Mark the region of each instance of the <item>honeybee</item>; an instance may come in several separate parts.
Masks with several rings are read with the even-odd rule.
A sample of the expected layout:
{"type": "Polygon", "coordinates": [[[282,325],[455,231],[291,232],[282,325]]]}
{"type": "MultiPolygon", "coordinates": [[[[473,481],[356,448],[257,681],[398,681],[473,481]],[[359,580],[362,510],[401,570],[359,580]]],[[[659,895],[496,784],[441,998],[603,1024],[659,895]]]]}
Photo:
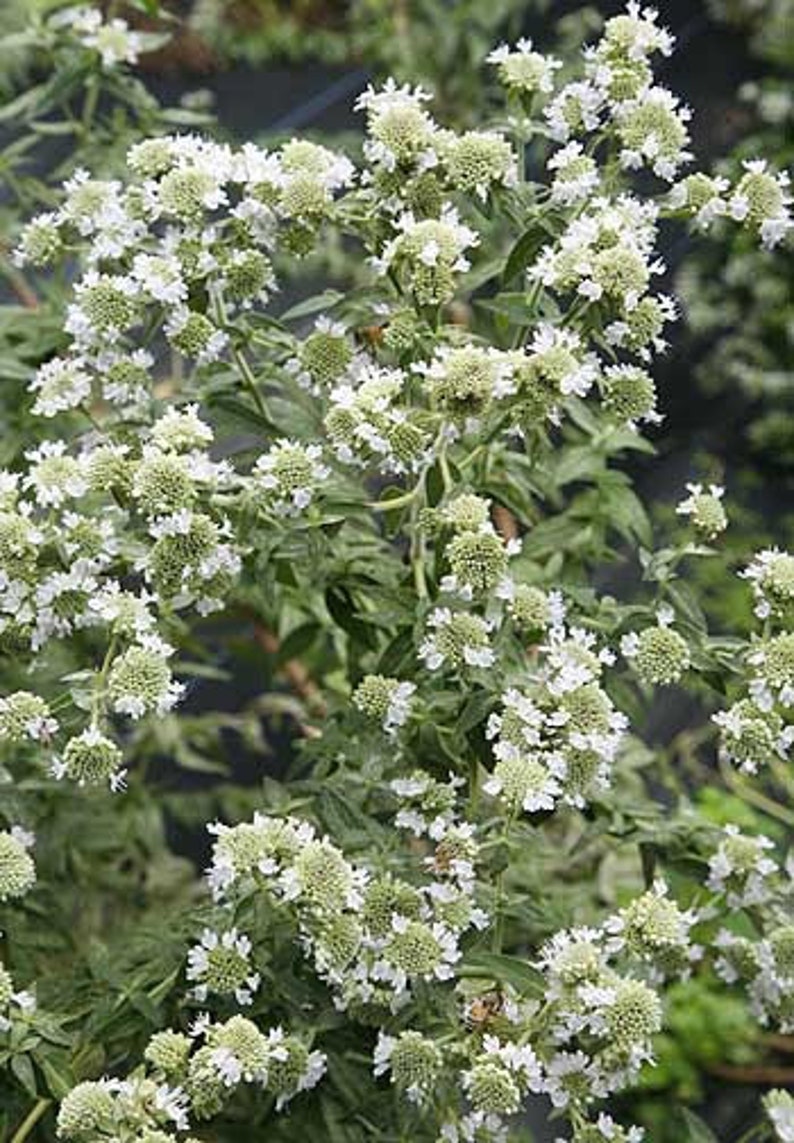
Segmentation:
{"type": "Polygon", "coordinates": [[[476,1031],[488,1026],[492,1021],[502,1015],[504,1008],[504,997],[502,993],[494,990],[475,997],[467,1003],[464,1012],[464,1019],[469,1030],[476,1031]]]}
{"type": "Polygon", "coordinates": [[[358,328],[355,332],[355,336],[360,343],[373,348],[379,347],[381,345],[385,331],[385,326],[376,324],[358,328]]]}

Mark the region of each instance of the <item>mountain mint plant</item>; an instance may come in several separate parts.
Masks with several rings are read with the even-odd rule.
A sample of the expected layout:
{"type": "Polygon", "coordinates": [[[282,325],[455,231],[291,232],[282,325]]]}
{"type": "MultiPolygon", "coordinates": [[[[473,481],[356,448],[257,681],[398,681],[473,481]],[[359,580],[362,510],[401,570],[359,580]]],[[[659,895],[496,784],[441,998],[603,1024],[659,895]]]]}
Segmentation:
{"type": "MultiPolygon", "coordinates": [[[[406,1139],[469,1143],[525,1137],[526,1115],[552,1115],[561,1139],[641,1141],[642,1124],[621,1123],[666,1023],[668,989],[691,980],[747,1004],[761,1026],[781,1037],[794,1031],[794,888],[783,826],[793,824],[794,556],[775,548],[748,555],[741,570],[758,619],[752,631],[710,632],[686,575],[694,560],[718,560],[731,502],[715,484],[683,487],[671,532],[656,545],[626,459],[649,452],[659,418],[652,368],[678,310],[665,289],[662,228],[731,223],[768,248],[787,240],[792,225],[786,176],[753,159],[734,185],[693,170],[688,109],[654,79],[654,66],[674,45],[652,11],[631,2],[570,70],[524,42],[496,47],[487,64],[504,97],[494,123],[458,134],[435,121],[429,92],[389,82],[358,97],[367,137],[359,160],[298,137],[270,150],[188,134],[158,134],[131,145],[123,174],[72,173],[48,210],[27,222],[15,254],[23,274],[69,277],[58,350],[29,376],[30,442],[0,476],[0,635],[8,660],[0,709],[2,756],[0,1047],[4,1124],[14,1142],[157,1143],[261,1138],[406,1139]],[[697,713],[700,775],[731,790],[741,822],[714,822],[676,751],[657,745],[648,717],[656,696],[686,688],[697,713]],[[265,766],[260,714],[281,712],[290,760],[279,778],[178,789],[170,766],[253,744],[265,766]],[[279,268],[340,237],[369,269],[368,286],[283,304],[279,268]],[[244,644],[249,682],[274,655],[287,684],[245,718],[203,709],[201,679],[220,675],[244,644]],[[206,877],[200,883],[172,837],[204,816],[206,877]]],[[[83,8],[60,18],[110,68],[135,61],[137,36],[83,8]]],[[[791,1099],[771,1091],[760,1130],[791,1140],[791,1099]]]]}

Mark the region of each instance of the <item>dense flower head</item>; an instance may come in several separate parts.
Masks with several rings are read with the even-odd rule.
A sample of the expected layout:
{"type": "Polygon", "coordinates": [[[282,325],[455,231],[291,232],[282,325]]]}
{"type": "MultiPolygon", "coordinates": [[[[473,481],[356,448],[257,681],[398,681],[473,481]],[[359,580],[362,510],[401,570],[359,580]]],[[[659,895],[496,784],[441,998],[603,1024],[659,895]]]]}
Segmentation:
{"type": "Polygon", "coordinates": [[[52,717],[47,703],[39,695],[26,691],[17,691],[0,699],[0,738],[10,743],[17,744],[29,739],[33,741],[47,741],[57,729],[57,721],[52,717]]]}
{"type": "Polygon", "coordinates": [[[16,899],[25,895],[34,885],[36,878],[36,870],[34,862],[29,852],[34,840],[33,836],[19,827],[14,827],[10,830],[0,831],[0,902],[16,899]]]}
{"type": "Polygon", "coordinates": [[[396,221],[396,236],[387,243],[374,263],[376,269],[386,271],[393,267],[406,278],[407,285],[420,305],[438,305],[451,299],[455,293],[457,276],[469,269],[470,265],[466,252],[480,243],[479,234],[463,222],[455,208],[448,205],[443,208],[439,218],[417,219],[412,212],[403,213],[396,221]]]}
{"type": "Polygon", "coordinates": [[[629,365],[607,367],[601,380],[602,398],[605,409],[617,419],[631,425],[635,425],[639,422],[657,423],[661,419],[656,411],[657,392],[653,379],[646,370],[629,365]]]}
{"type": "Polygon", "coordinates": [[[777,863],[769,853],[774,847],[772,841],[763,835],[753,836],[742,834],[734,824],[725,827],[724,836],[709,861],[709,874],[707,885],[712,891],[724,895],[729,906],[734,909],[761,904],[769,900],[775,892],[775,880],[779,872],[777,863]]]}
{"type": "Polygon", "coordinates": [[[794,556],[776,548],[761,551],[742,574],[751,581],[756,604],[755,611],[760,618],[765,618],[771,615],[786,615],[794,604],[794,556]]]}
{"type": "Polygon", "coordinates": [[[622,148],[620,157],[623,165],[631,169],[647,165],[661,178],[671,182],[676,176],[678,169],[692,158],[692,153],[686,149],[690,136],[686,124],[692,115],[688,108],[679,106],[677,98],[665,89],[656,87],[644,92],[636,99],[618,105],[614,115],[617,134],[622,148]]]}
{"type": "Polygon", "coordinates": [[[496,65],[500,81],[508,90],[527,95],[548,94],[554,89],[554,73],[563,66],[561,61],[533,50],[532,42],[528,39],[520,39],[513,48],[503,44],[492,51],[487,61],[496,65]]]}
{"type": "Polygon", "coordinates": [[[380,91],[370,87],[357,98],[355,110],[365,110],[370,138],[367,144],[367,155],[371,162],[383,165],[389,170],[434,161],[432,147],[436,126],[424,106],[432,96],[420,87],[412,88],[408,85],[399,86],[390,78],[380,91]]]}
{"type": "Polygon", "coordinates": [[[622,653],[631,663],[641,680],[650,685],[669,685],[679,682],[691,664],[690,649],[684,637],[671,626],[674,617],[672,611],[666,608],[660,608],[657,625],[646,628],[639,633],[632,633],[623,637],[621,644],[622,653]]]}
{"type": "Polygon", "coordinates": [[[140,644],[130,647],[114,660],[108,677],[107,692],[112,707],[116,712],[126,714],[135,719],[141,717],[149,711],[166,712],[174,706],[182,692],[182,685],[174,681],[168,661],[171,649],[153,637],[144,636],[140,644]]]}
{"type": "Polygon", "coordinates": [[[233,928],[219,933],[209,929],[204,930],[199,944],[193,947],[188,954],[187,979],[195,982],[192,991],[196,999],[203,1003],[209,994],[233,995],[239,1005],[250,1005],[260,982],[260,975],[253,970],[250,959],[251,947],[250,939],[233,928]]]}
{"type": "Polygon", "coordinates": [[[112,1087],[109,1081],[87,1081],[74,1087],[63,1100],[58,1113],[57,1130],[59,1137],[67,1140],[74,1139],[88,1139],[98,1131],[106,1130],[112,1123],[115,1102],[112,1087]]]}
{"type": "Polygon", "coordinates": [[[794,225],[790,209],[792,199],[790,192],[790,177],[784,172],[776,174],[769,169],[765,160],[745,160],[744,173],[734,189],[727,208],[732,217],[757,229],[765,247],[770,249],[779,244],[794,225]]]}
{"type": "Polygon", "coordinates": [[[764,710],[751,699],[743,698],[724,711],[717,712],[712,719],[720,729],[720,746],[725,758],[746,772],[755,773],[762,766],[777,758],[785,760],[792,741],[791,728],[785,727],[781,718],[775,711],[764,710]]]}
{"type": "Polygon", "coordinates": [[[755,672],[750,684],[750,690],[755,700],[762,709],[771,710],[775,700],[786,708],[794,704],[794,633],[786,631],[761,642],[752,649],[747,660],[755,672]]]}
{"type": "Polygon", "coordinates": [[[697,913],[692,910],[681,910],[678,905],[669,895],[665,882],[657,881],[651,889],[634,900],[605,926],[619,944],[636,957],[652,964],[658,975],[683,977],[703,951],[691,942],[690,930],[697,921],[697,913]]]}
{"type": "Polygon", "coordinates": [[[279,515],[292,515],[307,509],[317,490],[331,471],[322,462],[322,449],[317,445],[303,445],[288,441],[280,441],[271,448],[269,452],[258,458],[253,470],[253,482],[256,494],[260,494],[263,501],[272,505],[273,510],[279,515]]]}
{"type": "Polygon", "coordinates": [[[144,1054],[145,1060],[154,1068],[167,1077],[181,1075],[186,1068],[192,1045],[190,1037],[182,1033],[167,1029],[152,1036],[147,1045],[144,1054]]]}
{"type": "Polygon", "coordinates": [[[410,715],[412,697],[416,689],[415,684],[379,675],[366,675],[351,696],[355,706],[366,715],[379,721],[387,734],[393,734],[406,722],[410,715]]]}
{"type": "Polygon", "coordinates": [[[95,726],[91,726],[68,740],[61,756],[52,765],[53,774],[58,778],[66,778],[80,785],[88,784],[92,785],[108,783],[112,790],[124,785],[123,752],[116,742],[103,733],[95,726]]]}
{"type": "Polygon", "coordinates": [[[446,174],[453,188],[466,193],[473,192],[484,199],[492,185],[510,186],[516,182],[516,159],[510,143],[503,137],[493,132],[469,131],[459,136],[443,134],[440,144],[441,157],[446,174]]]}
{"type": "Polygon", "coordinates": [[[518,583],[513,586],[508,609],[513,620],[522,631],[540,633],[550,626],[560,626],[564,617],[564,605],[560,593],[552,591],[548,592],[534,585],[518,583]]]}
{"type": "Polygon", "coordinates": [[[708,539],[713,539],[727,528],[727,517],[721,501],[724,495],[724,488],[711,484],[706,492],[701,484],[687,484],[688,497],[677,505],[676,510],[678,514],[689,516],[694,527],[708,539]]]}
{"type": "Polygon", "coordinates": [[[393,1037],[380,1032],[374,1053],[374,1072],[376,1076],[388,1073],[392,1084],[414,1103],[421,1104],[430,1098],[443,1066],[443,1054],[434,1041],[417,1032],[408,1030],[393,1037]]]}
{"type": "Polygon", "coordinates": [[[773,1089],[765,1095],[763,1101],[765,1110],[779,1143],[794,1143],[794,1097],[783,1089],[773,1089]]]}
{"type": "Polygon", "coordinates": [[[353,349],[348,338],[345,326],[322,316],[316,320],[313,331],[297,347],[296,356],[287,363],[287,368],[303,387],[318,393],[343,376],[353,360],[353,349]]]}
{"type": "Polygon", "coordinates": [[[468,667],[490,667],[494,661],[495,655],[490,643],[490,625],[488,621],[472,613],[460,611],[454,612],[447,608],[437,608],[427,618],[428,633],[419,649],[419,656],[430,670],[436,670],[446,665],[453,669],[458,670],[468,667]]]}

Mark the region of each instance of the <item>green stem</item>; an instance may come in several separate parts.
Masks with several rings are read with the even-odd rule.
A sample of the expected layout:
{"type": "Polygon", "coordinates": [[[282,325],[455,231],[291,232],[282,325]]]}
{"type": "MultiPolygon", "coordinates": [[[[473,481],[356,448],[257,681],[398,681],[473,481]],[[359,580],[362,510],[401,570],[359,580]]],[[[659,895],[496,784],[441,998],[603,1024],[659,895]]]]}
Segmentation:
{"type": "Polygon", "coordinates": [[[737,1140],[737,1143],[751,1143],[752,1140],[759,1140],[766,1137],[766,1134],[764,1130],[764,1125],[759,1124],[755,1124],[737,1140]]]}
{"type": "Polygon", "coordinates": [[[86,140],[90,133],[92,127],[97,105],[99,93],[99,88],[98,77],[92,74],[87,81],[86,93],[83,105],[81,120],[81,133],[86,140]]]}
{"type": "Polygon", "coordinates": [[[403,507],[411,503],[416,497],[421,487],[421,480],[414,488],[401,495],[377,501],[367,502],[366,507],[371,510],[377,512],[390,511],[394,509],[403,507]]]}
{"type": "Polygon", "coordinates": [[[98,720],[101,704],[104,696],[105,685],[109,669],[113,659],[117,644],[117,639],[115,634],[111,639],[106,651],[94,691],[92,702],[92,717],[95,724],[98,720]]]}
{"type": "Polygon", "coordinates": [[[233,358],[239,369],[244,383],[254,402],[261,417],[268,422],[273,424],[264,398],[257,386],[256,379],[246,358],[240,350],[233,349],[233,358]]]}
{"type": "Polygon", "coordinates": [[[762,794],[740,778],[731,768],[729,764],[720,760],[718,764],[720,769],[721,775],[727,786],[735,793],[749,803],[790,826],[794,828],[794,814],[774,800],[762,794]]]}
{"type": "Polygon", "coordinates": [[[781,788],[790,796],[794,796],[794,776],[789,771],[786,764],[775,758],[770,759],[770,766],[781,788]]]}
{"type": "MultiPolygon", "coordinates": [[[[495,922],[492,941],[492,952],[501,954],[504,938],[504,887],[506,866],[497,873],[495,889],[495,922]]],[[[504,829],[500,837],[500,842],[505,848],[509,848],[509,838],[515,819],[515,813],[511,811],[505,822],[504,829]]]]}
{"type": "Polygon", "coordinates": [[[469,767],[469,811],[472,816],[476,810],[479,797],[479,761],[476,755],[472,754],[469,767]]]}
{"type": "Polygon", "coordinates": [[[417,535],[415,530],[411,546],[411,562],[413,573],[415,589],[419,598],[424,599],[428,597],[428,592],[424,566],[424,541],[417,535]]]}
{"type": "Polygon", "coordinates": [[[48,1098],[40,1098],[28,1114],[12,1137],[10,1143],[22,1143],[28,1137],[35,1126],[45,1113],[51,1104],[52,1101],[48,1098]]]}
{"type": "Polygon", "coordinates": [[[453,483],[446,451],[446,440],[441,445],[438,455],[438,459],[445,495],[448,495],[453,486],[453,483]]]}

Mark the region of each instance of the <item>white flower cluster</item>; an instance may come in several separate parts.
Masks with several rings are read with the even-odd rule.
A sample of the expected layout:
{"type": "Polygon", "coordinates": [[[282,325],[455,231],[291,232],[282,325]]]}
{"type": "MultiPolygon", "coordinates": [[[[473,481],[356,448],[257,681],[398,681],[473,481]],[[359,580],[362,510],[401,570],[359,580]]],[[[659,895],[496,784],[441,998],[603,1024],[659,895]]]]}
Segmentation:
{"type": "MultiPolygon", "coordinates": [[[[611,316],[614,328],[607,326],[606,336],[617,346],[625,339],[624,326],[631,332],[633,315],[640,306],[639,321],[653,303],[649,290],[652,278],[664,273],[664,264],[656,255],[658,208],[651,201],[644,201],[624,192],[614,201],[601,196],[592,198],[582,212],[570,221],[557,242],[544,247],[530,270],[530,280],[539,282],[556,293],[576,295],[586,303],[602,302],[611,316]]],[[[661,322],[668,320],[673,307],[667,299],[656,299],[661,322]]]]}
{"type": "Polygon", "coordinates": [[[559,802],[581,807],[597,792],[609,787],[611,768],[627,727],[626,717],[617,710],[601,684],[603,668],[614,663],[614,656],[606,649],[597,649],[595,635],[578,627],[552,626],[533,672],[531,686],[505,691],[502,712],[489,717],[488,735],[494,742],[495,767],[484,789],[504,803],[512,814],[554,810],[559,802]]]}
{"type": "Polygon", "coordinates": [[[774,899],[780,889],[780,869],[778,863],[769,855],[769,851],[774,849],[774,842],[762,835],[743,835],[735,825],[730,824],[725,827],[723,839],[709,860],[709,874],[706,884],[711,891],[724,897],[729,908],[734,910],[765,904],[774,899]]]}
{"type": "Polygon", "coordinates": [[[57,1121],[58,1139],[71,1140],[119,1136],[138,1130],[162,1133],[166,1139],[174,1138],[167,1132],[187,1130],[188,1126],[187,1098],[182,1089],[144,1077],[126,1079],[104,1078],[79,1084],[66,1096],[61,1105],[57,1121]]]}
{"type": "Polygon", "coordinates": [[[651,686],[676,684],[691,666],[691,653],[687,640],[672,626],[676,615],[668,605],[657,609],[657,624],[645,628],[639,632],[630,632],[621,638],[621,653],[630,663],[641,681],[651,686]]]}
{"type": "Polygon", "coordinates": [[[132,30],[126,21],[117,17],[106,20],[99,8],[78,6],[62,8],[49,19],[49,25],[56,30],[69,29],[77,38],[82,45],[98,53],[103,68],[111,69],[121,64],[135,64],[139,56],[155,38],[132,30]]]}
{"type": "Polygon", "coordinates": [[[300,1038],[287,1034],[280,1025],[264,1033],[252,1022],[241,1016],[233,1017],[222,1023],[214,1023],[206,1016],[202,1016],[193,1025],[191,1033],[194,1043],[203,1038],[203,1044],[189,1060],[185,1082],[197,1118],[208,1118],[216,1113],[219,1084],[225,1100],[241,1082],[258,1085],[274,1094],[276,1111],[281,1111],[295,1096],[316,1086],[326,1072],[326,1058],[322,1052],[310,1050],[300,1038]]]}
{"type": "Polygon", "coordinates": [[[417,686],[413,683],[383,676],[370,674],[365,676],[352,695],[353,705],[365,715],[378,720],[386,734],[394,736],[408,720],[411,714],[413,698],[417,686]]]}
{"type": "Polygon", "coordinates": [[[313,331],[301,341],[296,342],[294,356],[288,357],[284,367],[287,373],[295,378],[299,386],[316,397],[321,396],[330,385],[341,378],[353,361],[354,354],[345,325],[331,320],[324,315],[315,320],[313,331]]]}
{"type": "Polygon", "coordinates": [[[373,267],[382,274],[392,270],[404,280],[421,305],[437,305],[450,299],[454,294],[455,276],[463,273],[471,267],[465,252],[479,244],[479,234],[462,222],[455,207],[446,205],[438,218],[420,219],[411,210],[400,215],[395,224],[395,235],[373,261],[373,267]]]}
{"type": "Polygon", "coordinates": [[[586,397],[598,375],[598,361],[594,354],[585,351],[581,339],[575,332],[540,323],[528,339],[523,351],[506,351],[475,345],[440,346],[431,362],[414,364],[414,371],[423,376],[430,396],[434,403],[455,421],[469,427],[493,407],[497,412],[509,410],[516,430],[541,418],[559,421],[559,405],[569,396],[586,397]]]}
{"type": "Polygon", "coordinates": [[[196,982],[192,990],[193,997],[200,1002],[206,1001],[208,995],[233,995],[237,1003],[242,1006],[250,1005],[261,981],[260,975],[251,968],[250,957],[252,947],[250,939],[233,928],[218,933],[210,929],[204,929],[199,944],[190,949],[187,960],[187,979],[196,982]]]}
{"type": "Polygon", "coordinates": [[[374,1075],[386,1075],[399,1093],[425,1112],[431,1109],[444,1117],[439,1138],[450,1143],[477,1143],[508,1138],[509,1120],[523,1111],[528,1095],[546,1095],[554,1107],[571,1116],[577,1140],[612,1139],[632,1143],[644,1137],[638,1128],[623,1129],[603,1112],[591,1122],[592,1104],[632,1084],[644,1062],[652,1059],[652,1039],[662,1027],[662,1004],[656,986],[666,980],[686,976],[703,951],[690,938],[698,918],[694,910],[681,910],[660,881],[597,928],[578,928],[558,933],[542,947],[534,967],[546,978],[542,1003],[515,1004],[508,992],[490,994],[491,1006],[481,1000],[467,1007],[467,1038],[448,1037],[438,1040],[413,1028],[394,1033],[381,1030],[374,1054],[374,1075]],[[448,1092],[449,1062],[462,1058],[455,1093],[448,1092]],[[475,1018],[478,1005],[484,1014],[475,1018]]]}
{"type": "MultiPolygon", "coordinates": [[[[239,574],[241,558],[227,519],[215,508],[215,496],[240,484],[227,461],[213,462],[208,453],[213,434],[192,405],[166,412],[137,438],[122,444],[92,437],[74,454],[61,441],[47,441],[27,454],[28,475],[3,474],[3,503],[0,512],[0,626],[6,638],[39,654],[52,640],[64,640],[79,630],[103,635],[110,649],[103,668],[84,677],[85,690],[94,694],[92,722],[68,741],[52,760],[54,774],[83,783],[118,778],[120,752],[102,730],[103,717],[113,713],[139,718],[150,712],[164,713],[178,701],[183,688],[173,680],[169,661],[174,651],[158,632],[158,609],[195,607],[201,615],[219,608],[239,574]]],[[[44,704],[34,695],[20,692],[5,697],[0,706],[0,736],[15,743],[28,737],[49,745],[59,728],[44,704]]]]}
{"type": "Polygon", "coordinates": [[[706,492],[700,483],[690,483],[686,485],[689,495],[676,506],[676,513],[690,518],[696,530],[708,539],[713,539],[726,529],[727,517],[721,502],[724,496],[724,487],[712,484],[706,492]]]}
{"type": "Polygon", "coordinates": [[[28,1015],[35,1011],[36,1001],[32,993],[25,990],[19,990],[15,988],[13,978],[2,962],[0,962],[0,1033],[8,1033],[16,1023],[23,1023],[28,1015]]]}
{"type": "Polygon", "coordinates": [[[453,611],[446,607],[438,607],[431,612],[427,620],[428,633],[419,647],[419,656],[431,672],[445,667],[456,670],[466,668],[488,668],[495,663],[495,653],[490,642],[490,633],[494,627],[493,621],[465,611],[453,611]]]}
{"type": "Polygon", "coordinates": [[[410,406],[406,396],[406,376],[398,369],[381,367],[366,359],[354,359],[349,370],[343,375],[330,393],[328,410],[325,419],[325,427],[336,456],[341,463],[361,467],[374,467],[383,474],[415,472],[429,461],[431,441],[427,429],[410,406]]]}
{"type": "Polygon", "coordinates": [[[746,226],[758,234],[765,249],[771,250],[785,239],[794,226],[791,209],[792,200],[790,177],[787,172],[774,172],[764,159],[743,160],[743,173],[733,187],[727,177],[710,177],[702,174],[692,175],[673,187],[669,201],[671,207],[694,215],[696,226],[706,231],[717,219],[727,218],[746,226]]]}
{"type": "Polygon", "coordinates": [[[365,111],[367,136],[363,151],[372,168],[366,179],[385,195],[388,206],[398,213],[411,191],[411,180],[430,172],[441,190],[447,193],[455,190],[474,194],[484,200],[494,187],[510,187],[517,181],[516,157],[509,142],[499,133],[487,131],[470,131],[459,134],[440,128],[424,106],[433,98],[420,87],[399,86],[392,80],[388,80],[379,91],[370,87],[356,100],[355,109],[365,111]]]}
{"type": "Polygon", "coordinates": [[[540,1093],[543,1089],[542,1072],[540,1062],[531,1046],[509,1042],[503,1043],[495,1036],[487,1035],[483,1037],[482,1050],[474,1059],[470,1068],[461,1074],[461,1085],[471,1109],[459,1121],[445,1125],[440,1137],[450,1143],[474,1140],[481,1137],[498,1138],[504,1130],[503,1120],[519,1112],[528,1093],[540,1093]]]}
{"type": "Polygon", "coordinates": [[[756,940],[722,928],[713,942],[716,953],[715,971],[728,984],[739,982],[746,988],[751,1009],[761,1025],[772,1026],[784,1033],[794,1032],[794,926],[790,922],[790,894],[786,920],[767,931],[766,935],[756,940]]]}
{"type": "Polygon", "coordinates": [[[687,973],[702,951],[691,942],[690,931],[698,919],[691,910],[683,911],[667,895],[665,884],[659,883],[597,928],[579,928],[556,934],[541,951],[537,966],[547,978],[551,1055],[543,1060],[546,1077],[543,1087],[555,1106],[564,1108],[583,1099],[603,1098],[631,1083],[643,1063],[652,1058],[652,1039],[662,1026],[662,1004],[654,986],[665,979],[687,973]]]}
{"type": "Polygon", "coordinates": [[[330,469],[321,462],[322,450],[319,445],[303,445],[299,443],[283,440],[274,445],[269,451],[258,458],[254,466],[251,483],[255,497],[271,507],[276,516],[290,516],[303,512],[308,508],[321,485],[330,474],[330,469]]]}
{"type": "Polygon", "coordinates": [[[794,705],[794,631],[790,628],[794,614],[794,556],[778,549],[768,549],[759,553],[741,575],[750,581],[755,601],[755,615],[764,622],[764,632],[752,642],[746,656],[746,690],[729,708],[714,715],[713,720],[720,729],[720,750],[725,759],[747,773],[756,773],[761,766],[788,761],[794,741],[794,723],[791,718],[794,705]]]}
{"type": "Polygon", "coordinates": [[[775,1133],[775,1138],[781,1143],[794,1143],[794,1098],[790,1093],[780,1089],[774,1089],[765,1096],[763,1101],[767,1115],[775,1133]]]}
{"type": "MultiPolygon", "coordinates": [[[[433,879],[418,887],[388,875],[375,876],[349,863],[339,849],[326,838],[319,838],[310,824],[293,818],[278,819],[256,814],[252,822],[229,828],[219,823],[209,828],[217,835],[208,879],[216,897],[226,899],[253,883],[293,909],[304,950],[319,977],[331,987],[335,1004],[340,1010],[368,1005],[396,1012],[410,1000],[414,983],[451,980],[460,955],[459,938],[471,926],[482,927],[485,917],[473,904],[473,864],[478,849],[470,831],[447,814],[437,819],[433,834],[437,849],[426,863],[433,879]]],[[[415,816],[404,824],[413,829],[415,816]]]]}
{"type": "Polygon", "coordinates": [[[21,898],[29,892],[36,880],[36,870],[34,861],[29,852],[35,842],[35,835],[19,826],[14,826],[9,830],[0,830],[0,903],[21,898]]]}
{"type": "MultiPolygon", "coordinates": [[[[322,1052],[310,1050],[299,1037],[287,1034],[280,1025],[264,1033],[253,1022],[239,1015],[214,1024],[207,1015],[198,1018],[188,1035],[169,1029],[154,1034],[144,1053],[149,1072],[124,1079],[103,1079],[80,1083],[62,1100],[57,1121],[57,1137],[70,1142],[100,1138],[172,1139],[171,1131],[187,1132],[194,1121],[208,1120],[219,1112],[241,1084],[254,1084],[274,1096],[276,1111],[281,1111],[295,1096],[316,1086],[325,1073],[326,1060],[322,1052]]],[[[188,1143],[196,1141],[180,1136],[188,1143]]]]}

